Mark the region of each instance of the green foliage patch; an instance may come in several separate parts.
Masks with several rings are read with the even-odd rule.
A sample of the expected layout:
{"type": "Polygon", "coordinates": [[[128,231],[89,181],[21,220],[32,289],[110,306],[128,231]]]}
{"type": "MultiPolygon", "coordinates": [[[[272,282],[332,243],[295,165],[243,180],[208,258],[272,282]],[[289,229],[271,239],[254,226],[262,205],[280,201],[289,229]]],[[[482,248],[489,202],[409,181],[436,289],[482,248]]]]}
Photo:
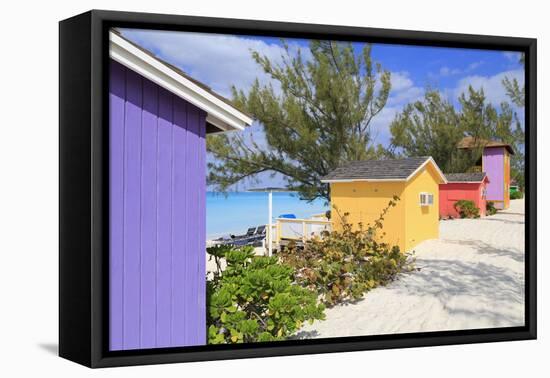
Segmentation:
{"type": "Polygon", "coordinates": [[[242,180],[256,177],[262,172],[277,173],[285,177],[287,189],[298,192],[302,199],[313,200],[319,198],[330,201],[328,185],[320,182],[321,178],[346,161],[377,159],[383,154],[383,149],[376,143],[371,126],[372,121],[382,110],[387,102],[391,86],[391,74],[371,57],[372,46],[367,44],[358,52],[350,42],[311,40],[307,49],[294,51],[283,41],[285,50],[280,63],[256,51],[252,51],[252,58],[272,82],[256,80],[249,88],[233,88],[232,102],[239,108],[251,114],[260,123],[265,136],[265,144],[257,144],[252,134],[243,132],[230,134],[210,135],[207,140],[208,151],[217,159],[209,163],[208,183],[220,191],[225,191],[234,184],[242,180]],[[305,59],[303,54],[309,55],[311,59],[305,59]]]}
{"type": "Polygon", "coordinates": [[[510,193],[510,199],[513,200],[518,199],[522,199],[523,197],[523,193],[521,191],[517,190],[510,193]]]}
{"type": "Polygon", "coordinates": [[[239,249],[223,246],[206,249],[216,259],[225,259],[227,266],[222,272],[220,263],[212,281],[207,281],[207,310],[208,344],[243,343],[282,340],[295,333],[306,322],[324,319],[324,305],[318,303],[316,293],[293,283],[293,268],[279,262],[277,257],[254,256],[253,247],[244,247],[239,249]]]}
{"type": "Polygon", "coordinates": [[[454,207],[457,212],[458,212],[461,218],[480,218],[479,209],[472,200],[460,200],[456,202],[455,201],[454,207]]]}
{"type": "MultiPolygon", "coordinates": [[[[375,222],[364,227],[361,223],[356,231],[351,224],[347,222],[348,213],[341,215],[342,229],[324,233],[321,238],[314,238],[306,241],[303,249],[299,249],[294,245],[289,246],[282,254],[282,260],[295,269],[295,280],[304,287],[318,291],[322,302],[329,306],[348,301],[358,300],[368,291],[380,285],[384,285],[395,279],[400,272],[413,270],[414,260],[411,254],[403,253],[397,247],[378,241],[376,235],[382,232],[384,219],[389,209],[396,205],[400,198],[394,197],[375,222]]],[[[333,215],[338,212],[336,208],[333,215]]]]}
{"type": "Polygon", "coordinates": [[[488,101],[483,89],[476,90],[469,86],[467,90],[459,96],[458,101],[461,107],[457,107],[438,90],[427,89],[423,98],[407,105],[396,116],[390,125],[391,141],[388,151],[391,157],[408,156],[432,156],[440,168],[445,172],[469,172],[479,165],[483,150],[482,144],[472,149],[460,149],[456,147],[463,137],[468,136],[478,139],[494,140],[504,142],[511,145],[515,153],[511,157],[511,176],[522,186],[524,182],[524,128],[520,119],[511,105],[505,101],[496,107],[488,101]]]}
{"type": "Polygon", "coordinates": [[[493,215],[497,213],[497,210],[492,201],[487,201],[486,206],[486,215],[493,215]]]}

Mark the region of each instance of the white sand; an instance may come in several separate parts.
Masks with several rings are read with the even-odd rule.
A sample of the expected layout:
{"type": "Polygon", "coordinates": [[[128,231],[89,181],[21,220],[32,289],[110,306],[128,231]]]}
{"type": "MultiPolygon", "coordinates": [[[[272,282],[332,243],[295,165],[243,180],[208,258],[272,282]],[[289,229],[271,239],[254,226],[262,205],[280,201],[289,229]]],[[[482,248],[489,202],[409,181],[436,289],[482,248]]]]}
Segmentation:
{"type": "Polygon", "coordinates": [[[305,326],[298,336],[306,338],[348,336],[448,330],[458,330],[493,327],[523,326],[524,322],[524,200],[511,201],[510,208],[493,216],[477,219],[464,219],[440,221],[440,239],[423,242],[414,249],[417,259],[416,266],[422,270],[405,274],[387,286],[375,289],[365,295],[362,300],[354,304],[336,306],[326,310],[326,320],[305,326]]]}

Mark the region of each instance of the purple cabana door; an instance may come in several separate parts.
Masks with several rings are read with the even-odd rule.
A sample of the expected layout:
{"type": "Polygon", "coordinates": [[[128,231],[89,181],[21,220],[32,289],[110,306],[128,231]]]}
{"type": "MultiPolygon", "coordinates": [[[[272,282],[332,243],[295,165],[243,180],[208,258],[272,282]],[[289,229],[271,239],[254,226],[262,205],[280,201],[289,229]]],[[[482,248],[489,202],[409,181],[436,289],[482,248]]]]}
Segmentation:
{"type": "Polygon", "coordinates": [[[205,112],[115,61],[110,63],[110,219],[109,350],[204,345],[206,340],[205,297],[205,173],[205,140],[206,116],[205,112]]]}

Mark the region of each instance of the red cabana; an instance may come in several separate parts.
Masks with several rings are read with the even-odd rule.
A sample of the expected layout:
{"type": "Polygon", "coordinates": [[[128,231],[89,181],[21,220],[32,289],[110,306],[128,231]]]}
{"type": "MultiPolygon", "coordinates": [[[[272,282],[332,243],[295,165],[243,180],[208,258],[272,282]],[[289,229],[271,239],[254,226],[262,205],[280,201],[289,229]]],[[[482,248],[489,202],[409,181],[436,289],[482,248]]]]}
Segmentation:
{"type": "Polygon", "coordinates": [[[483,172],[445,174],[448,183],[439,185],[439,207],[440,217],[445,218],[451,217],[456,218],[460,216],[454,207],[455,203],[460,200],[468,200],[473,201],[476,206],[480,209],[480,216],[485,216],[486,210],[486,187],[489,182],[487,175],[483,172]]]}

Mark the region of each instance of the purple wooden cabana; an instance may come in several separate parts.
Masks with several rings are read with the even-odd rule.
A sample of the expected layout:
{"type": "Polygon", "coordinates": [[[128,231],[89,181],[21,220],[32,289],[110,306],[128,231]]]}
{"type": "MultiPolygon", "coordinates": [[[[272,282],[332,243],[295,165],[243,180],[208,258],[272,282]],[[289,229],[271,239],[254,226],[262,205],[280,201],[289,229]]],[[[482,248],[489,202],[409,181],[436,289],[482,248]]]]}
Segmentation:
{"type": "Polygon", "coordinates": [[[469,149],[483,147],[482,154],[481,163],[478,167],[479,171],[486,172],[489,182],[486,189],[487,189],[486,197],[487,201],[493,202],[495,207],[499,209],[506,209],[509,207],[510,197],[509,193],[511,176],[510,174],[511,162],[511,157],[514,153],[512,146],[506,143],[482,139],[469,136],[462,139],[459,143],[458,148],[469,149]]]}
{"type": "Polygon", "coordinates": [[[110,350],[120,350],[200,345],[206,342],[205,269],[206,216],[205,207],[206,181],[206,158],[205,137],[206,133],[241,130],[252,122],[251,118],[236,109],[225,99],[213,92],[207,87],[125,39],[115,31],[110,31],[110,213],[109,342],[110,350]]]}

